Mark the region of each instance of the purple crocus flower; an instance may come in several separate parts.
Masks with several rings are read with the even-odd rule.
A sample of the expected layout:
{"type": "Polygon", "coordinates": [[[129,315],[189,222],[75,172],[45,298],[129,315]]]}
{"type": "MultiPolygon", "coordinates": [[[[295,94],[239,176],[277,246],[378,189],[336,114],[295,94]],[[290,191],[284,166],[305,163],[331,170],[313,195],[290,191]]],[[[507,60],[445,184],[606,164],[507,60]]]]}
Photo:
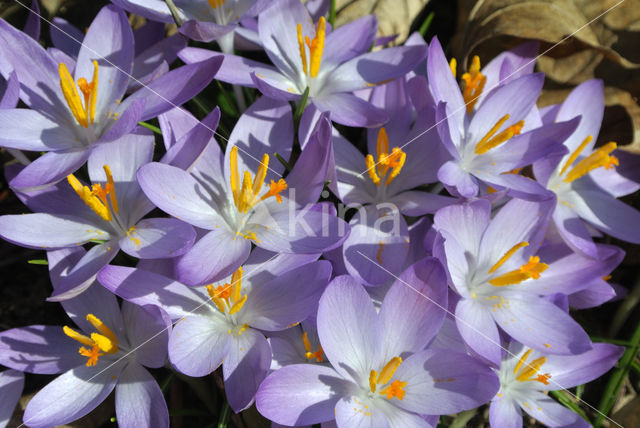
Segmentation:
{"type": "MultiPolygon", "coordinates": [[[[241,21],[255,16],[269,4],[264,0],[175,0],[174,2],[179,18],[184,21],[178,30],[183,34],[197,41],[209,42],[216,40],[223,52],[229,53],[233,52],[234,33],[239,27],[241,21]]],[[[133,13],[155,21],[170,23],[174,21],[171,11],[164,0],[112,0],[113,3],[133,13]]]]}
{"type": "Polygon", "coordinates": [[[616,142],[609,142],[596,149],[595,146],[604,111],[604,94],[602,81],[593,79],[581,84],[574,89],[563,103],[544,109],[543,117],[546,124],[570,119],[580,115],[581,119],[578,127],[564,143],[569,152],[565,155],[546,158],[534,164],[534,173],[538,181],[556,194],[557,202],[553,215],[553,222],[562,239],[576,251],[582,252],[592,257],[596,256],[596,247],[592,240],[587,224],[618,239],[634,243],[640,243],[640,230],[637,226],[640,221],[640,212],[615,198],[638,191],[640,185],[618,173],[615,168],[619,162],[617,157],[611,153],[617,148],[616,142]]]}
{"type": "Polygon", "coordinates": [[[217,61],[209,61],[178,68],[156,79],[148,86],[121,100],[129,84],[134,54],[133,35],[125,14],[114,6],[106,6],[99,13],[88,30],[78,55],[73,77],[66,64],[44,49],[33,39],[0,20],[0,73],[7,78],[13,67],[21,84],[21,98],[30,109],[14,109],[0,110],[0,126],[3,130],[0,145],[11,148],[48,152],[27,167],[9,183],[15,188],[33,188],[57,182],[80,167],[89,158],[96,145],[114,141],[133,130],[139,121],[154,117],[175,105],[184,103],[208,84],[217,70],[217,61]]]}
{"type": "Polygon", "coordinates": [[[421,415],[435,415],[451,413],[475,407],[487,401],[498,390],[498,381],[490,369],[467,355],[452,352],[424,350],[429,341],[436,335],[444,317],[444,311],[439,307],[446,304],[446,274],[436,259],[425,259],[407,269],[389,291],[378,315],[367,292],[355,279],[349,276],[336,277],[329,285],[320,300],[317,319],[320,344],[332,367],[316,364],[296,364],[283,367],[267,377],[260,387],[257,397],[257,409],[268,418],[283,425],[305,425],[335,420],[339,427],[361,426],[420,427],[433,426],[421,415]]]}
{"type": "Polygon", "coordinates": [[[99,270],[113,259],[120,249],[136,258],[161,258],[182,255],[195,241],[195,232],[191,226],[177,219],[165,218],[141,219],[155,207],[144,195],[135,179],[137,169],[153,159],[154,138],[150,135],[129,134],[110,144],[98,145],[93,151],[88,164],[89,176],[93,184],[90,189],[71,174],[66,181],[39,191],[19,195],[34,214],[0,216],[0,236],[13,243],[34,248],[47,248],[74,247],[96,239],[103,242],[91,248],[74,267],[53,294],[53,300],[70,298],[80,293],[91,284],[92,279],[99,270]]]}
{"type": "Polygon", "coordinates": [[[24,376],[22,372],[11,369],[0,372],[0,428],[4,428],[10,420],[16,405],[18,402],[23,390],[24,384],[24,376]]]}
{"type": "MultiPolygon", "coordinates": [[[[158,307],[151,306],[143,308],[124,301],[121,309],[114,295],[95,283],[81,295],[61,303],[77,327],[36,325],[8,330],[0,333],[0,364],[17,370],[39,374],[62,374],[37,393],[28,404],[23,419],[28,427],[47,427],[68,423],[88,414],[115,390],[116,416],[121,426],[148,426],[169,427],[168,411],[160,388],[153,377],[143,366],[157,368],[165,365],[169,320],[158,307]]],[[[57,286],[61,275],[65,275],[82,250],[78,248],[48,252],[49,264],[53,286],[57,286]]]]}
{"type": "Polygon", "coordinates": [[[548,198],[547,192],[535,181],[517,174],[506,173],[524,167],[558,150],[562,150],[561,142],[571,134],[577,125],[577,119],[542,127],[534,105],[541,90],[544,78],[542,73],[526,74],[496,87],[475,107],[486,80],[481,71],[476,57],[463,77],[465,88],[461,93],[437,38],[430,43],[427,65],[430,90],[437,105],[436,118],[438,132],[450,159],[438,169],[438,178],[452,193],[467,198],[477,196],[480,182],[498,189],[509,189],[514,196],[530,199],[548,198]]]}
{"type": "Polygon", "coordinates": [[[547,395],[547,391],[571,388],[588,382],[599,377],[613,367],[623,352],[625,348],[603,343],[595,343],[592,349],[581,354],[568,356],[551,355],[527,348],[516,342],[512,342],[509,347],[509,355],[502,360],[498,373],[500,380],[500,390],[492,400],[489,414],[491,427],[522,428],[522,410],[545,425],[555,427],[561,426],[582,427],[590,427],[588,423],[577,414],[558,403],[547,395]]]}
{"type": "Polygon", "coordinates": [[[238,412],[251,405],[258,387],[268,372],[271,360],[271,350],[266,338],[258,329],[265,331],[283,330],[307,318],[313,311],[331,275],[331,265],[325,261],[311,261],[318,257],[284,255],[268,258],[269,252],[257,250],[244,265],[218,285],[193,288],[157,274],[138,269],[110,266],[101,271],[98,278],[103,285],[125,299],[142,304],[155,304],[164,308],[176,323],[169,339],[169,358],[174,368],[187,375],[197,377],[211,373],[222,364],[227,400],[234,411],[238,412]]]}
{"type": "Polygon", "coordinates": [[[331,111],[331,120],[349,126],[378,126],[387,121],[387,115],[351,92],[401,76],[409,71],[426,56],[425,46],[403,46],[367,53],[373,42],[378,24],[374,16],[363,17],[330,32],[326,25],[324,17],[320,17],[315,29],[307,10],[299,0],[282,0],[276,2],[260,14],[258,25],[259,34],[267,54],[276,67],[232,55],[225,55],[197,48],[185,48],[179,55],[187,64],[218,56],[224,56],[224,61],[215,79],[243,86],[256,87],[265,95],[278,100],[299,100],[307,87],[309,88],[309,101],[321,111],[331,111]]]}
{"type": "MultiPolygon", "coordinates": [[[[281,178],[284,168],[280,163],[271,161],[276,153],[288,158],[293,140],[293,126],[290,107],[287,103],[263,97],[255,103],[242,115],[231,135],[224,155],[214,139],[209,143],[199,159],[187,172],[177,167],[159,163],[152,163],[141,168],[138,174],[139,182],[146,195],[161,209],[193,225],[210,231],[195,244],[181,259],[177,267],[179,280],[190,285],[201,285],[230,275],[248,258],[252,243],[273,252],[316,254],[339,245],[344,239],[348,226],[334,215],[297,204],[292,190],[290,194],[287,181],[281,178]]],[[[319,186],[313,185],[296,188],[296,193],[307,194],[316,201],[322,188],[322,181],[319,186]]],[[[315,172],[311,168],[298,174],[297,182],[303,182],[301,175],[314,176],[315,172]]],[[[323,132],[325,140],[331,136],[323,132]]]]}
{"type": "MultiPolygon", "coordinates": [[[[450,276],[450,285],[461,296],[455,307],[455,312],[458,328],[465,341],[475,352],[496,364],[501,360],[501,352],[499,328],[520,342],[539,351],[563,355],[583,353],[591,348],[591,343],[586,333],[568,314],[541,296],[557,293],[569,294],[580,289],[606,271],[606,263],[577,256],[561,257],[557,252],[547,255],[538,251],[543,234],[546,230],[553,202],[530,202],[513,198],[491,219],[491,205],[485,200],[442,208],[435,215],[434,226],[440,235],[434,246],[434,254],[446,263],[450,276]]],[[[602,251],[609,257],[619,257],[619,251],[602,251]]]]}

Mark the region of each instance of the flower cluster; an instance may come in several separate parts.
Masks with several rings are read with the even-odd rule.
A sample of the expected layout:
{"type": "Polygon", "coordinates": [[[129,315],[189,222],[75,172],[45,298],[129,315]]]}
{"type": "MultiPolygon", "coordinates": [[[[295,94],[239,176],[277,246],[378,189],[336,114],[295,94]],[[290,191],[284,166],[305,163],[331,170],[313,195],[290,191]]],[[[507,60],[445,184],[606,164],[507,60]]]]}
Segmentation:
{"type": "Polygon", "coordinates": [[[416,33],[401,46],[378,49],[376,17],[366,16],[334,29],[327,18],[328,2],[289,0],[183,1],[115,0],[99,12],[85,34],[58,17],[51,24],[51,48],[39,45],[39,20],[21,31],[0,19],[0,144],[19,160],[4,169],[13,192],[33,212],[0,217],[0,237],[17,245],[46,251],[53,292],[48,300],[60,303],[72,321],[65,326],[33,325],[0,332],[0,384],[0,426],[7,421],[25,381],[21,372],[60,375],[31,399],[22,419],[29,428],[66,424],[89,413],[115,390],[116,420],[123,427],[168,427],[169,413],[160,387],[147,368],[167,367],[189,377],[203,377],[221,368],[226,400],[236,414],[252,406],[277,425],[298,426],[436,427],[439,417],[489,404],[492,427],[522,426],[522,410],[548,426],[587,426],[587,421],[545,393],[587,383],[613,368],[623,348],[591,340],[569,311],[597,306],[615,297],[617,289],[606,281],[625,255],[621,249],[592,240],[602,234],[640,244],[640,213],[616,199],[640,189],[612,142],[596,145],[604,111],[603,84],[594,79],[577,86],[561,104],[538,108],[536,104],[545,78],[534,70],[537,45],[531,42],[501,54],[482,68],[477,56],[461,74],[454,59],[448,62],[437,37],[427,43],[416,33]],[[227,140],[216,131],[222,114],[216,106],[201,121],[180,106],[206,89],[232,87],[239,114],[227,140]],[[126,12],[146,17],[148,23],[133,32],[126,12]],[[176,21],[180,33],[166,38],[163,23],[176,21]],[[264,62],[234,54],[252,49],[264,62]]]}

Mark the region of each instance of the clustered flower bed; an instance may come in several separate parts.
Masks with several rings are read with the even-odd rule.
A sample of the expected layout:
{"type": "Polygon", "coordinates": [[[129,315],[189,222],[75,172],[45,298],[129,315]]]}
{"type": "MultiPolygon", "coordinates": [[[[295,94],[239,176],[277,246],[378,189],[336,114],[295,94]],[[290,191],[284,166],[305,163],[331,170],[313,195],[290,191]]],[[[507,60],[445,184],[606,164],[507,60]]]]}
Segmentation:
{"type": "Polygon", "coordinates": [[[587,415],[572,401],[569,409],[553,398],[573,396],[569,389],[597,379],[617,363],[625,348],[592,340],[569,310],[599,307],[621,291],[606,281],[625,256],[621,248],[592,239],[606,235],[635,244],[640,243],[640,213],[617,198],[640,190],[640,184],[617,170],[629,155],[619,151],[615,142],[596,145],[604,111],[603,83],[592,79],[577,86],[562,103],[542,108],[536,106],[545,76],[534,71],[538,45],[529,42],[497,56],[483,67],[475,56],[465,73],[447,59],[437,38],[427,42],[416,32],[401,46],[380,49],[375,16],[366,16],[336,28],[327,20],[328,2],[311,2],[114,0],[100,11],[85,33],[60,18],[51,24],[52,48],[39,45],[39,20],[20,30],[0,19],[0,144],[18,159],[4,169],[13,192],[32,213],[0,216],[0,237],[14,244],[45,251],[53,290],[47,301],[59,302],[71,319],[65,326],[35,325],[0,332],[0,406],[0,425],[8,421],[24,386],[23,373],[60,374],[36,394],[27,405],[22,422],[32,428],[69,423],[90,413],[115,390],[115,419],[121,427],[168,427],[169,411],[159,384],[149,370],[165,367],[187,377],[206,377],[221,368],[225,404],[237,414],[253,406],[276,426],[435,427],[440,417],[488,405],[492,427],[521,427],[524,412],[547,426],[588,426],[587,415]],[[239,111],[230,134],[217,129],[223,114],[218,107],[206,110],[201,120],[181,106],[214,84],[223,93],[229,111],[239,111]],[[148,23],[133,32],[126,12],[147,18],[148,23]],[[252,50],[264,53],[270,64],[235,54],[252,50]],[[165,38],[164,24],[176,21],[180,33],[165,38]]]}

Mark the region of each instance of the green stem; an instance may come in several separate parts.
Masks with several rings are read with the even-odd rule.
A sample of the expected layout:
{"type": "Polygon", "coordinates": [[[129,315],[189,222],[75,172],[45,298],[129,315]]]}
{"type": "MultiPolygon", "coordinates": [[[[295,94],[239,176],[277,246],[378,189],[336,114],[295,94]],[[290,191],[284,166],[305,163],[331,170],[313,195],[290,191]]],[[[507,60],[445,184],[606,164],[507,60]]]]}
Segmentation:
{"type": "Polygon", "coordinates": [[[294,122],[296,129],[296,133],[300,121],[306,107],[310,89],[311,88],[307,87],[306,88],[301,98],[299,103],[296,108],[294,115],[294,122]]]}
{"type": "Polygon", "coordinates": [[[631,342],[630,342],[626,340],[622,340],[618,339],[601,337],[597,336],[592,336],[590,337],[593,342],[600,342],[609,343],[622,346],[628,347],[632,346],[631,342]]]}
{"type": "Polygon", "coordinates": [[[218,428],[226,428],[230,417],[231,410],[229,405],[227,401],[225,400],[221,414],[219,420],[217,427],[218,428]]]}
{"type": "Polygon", "coordinates": [[[277,152],[273,154],[279,162],[284,166],[286,171],[289,172],[290,172],[292,168],[290,164],[278,153],[277,152]]]}
{"type": "Polygon", "coordinates": [[[421,25],[419,29],[419,32],[423,38],[425,37],[426,33],[430,26],[433,20],[435,14],[433,11],[429,13],[424,21],[421,25]]]}
{"type": "Polygon", "coordinates": [[[330,4],[329,17],[329,22],[331,25],[333,29],[335,29],[336,9],[336,0],[331,0],[330,4]]]}
{"type": "Polygon", "coordinates": [[[640,348],[640,323],[636,327],[630,342],[631,346],[626,349],[618,364],[618,368],[613,372],[606,387],[598,409],[600,413],[598,415],[594,425],[596,428],[600,427],[606,416],[611,410],[615,402],[619,392],[622,387],[634,360],[636,357],[640,348]]]}
{"type": "Polygon", "coordinates": [[[550,391],[550,395],[552,396],[562,403],[564,406],[569,408],[581,416],[585,420],[590,423],[588,418],[586,414],[583,409],[579,407],[577,403],[573,400],[572,400],[570,395],[566,391],[560,390],[550,391]]]}
{"type": "Polygon", "coordinates": [[[182,26],[183,22],[175,5],[173,1],[174,0],[164,0],[167,5],[172,15],[174,21],[178,27],[182,26]]]}
{"type": "Polygon", "coordinates": [[[157,134],[162,135],[162,132],[160,128],[142,121],[138,124],[152,131],[157,134]]]}
{"type": "Polygon", "coordinates": [[[43,259],[33,259],[27,261],[28,264],[39,265],[48,265],[48,261],[43,259]]]}

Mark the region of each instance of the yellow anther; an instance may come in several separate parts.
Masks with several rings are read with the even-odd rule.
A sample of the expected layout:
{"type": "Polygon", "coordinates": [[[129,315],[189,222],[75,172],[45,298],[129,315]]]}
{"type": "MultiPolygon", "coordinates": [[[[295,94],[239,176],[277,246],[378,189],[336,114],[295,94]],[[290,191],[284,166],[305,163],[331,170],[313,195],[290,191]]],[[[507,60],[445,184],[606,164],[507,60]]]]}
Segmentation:
{"type": "Polygon", "coordinates": [[[86,317],[87,321],[90,322],[99,333],[108,338],[115,343],[118,343],[118,340],[115,335],[110,328],[106,326],[103,322],[92,314],[88,314],[86,317]]]}
{"type": "Polygon", "coordinates": [[[490,274],[494,272],[508,260],[521,248],[528,246],[530,244],[527,242],[520,242],[507,251],[490,269],[489,272],[490,274]]]}
{"type": "Polygon", "coordinates": [[[377,372],[374,370],[372,370],[370,371],[369,382],[371,392],[376,392],[377,384],[376,380],[377,376],[377,372]]]}
{"type": "Polygon", "coordinates": [[[232,305],[229,311],[230,315],[234,314],[240,310],[243,306],[245,303],[247,299],[247,295],[245,294],[232,305]]]}
{"type": "Polygon", "coordinates": [[[402,357],[393,357],[384,367],[378,376],[377,380],[377,384],[385,384],[389,382],[398,367],[402,362],[402,357]]]}
{"type": "Polygon", "coordinates": [[[619,165],[619,160],[614,156],[609,154],[617,148],[617,144],[614,142],[609,142],[593,152],[587,157],[583,159],[569,171],[564,179],[564,182],[569,183],[584,176],[593,170],[602,167],[609,169],[619,165]]]}
{"type": "Polygon", "coordinates": [[[372,154],[368,154],[365,159],[366,161],[367,173],[368,171],[369,176],[375,185],[379,185],[380,183],[380,178],[377,174],[376,167],[372,154]]]}
{"type": "Polygon", "coordinates": [[[593,139],[593,136],[589,135],[582,142],[571,155],[570,155],[565,164],[562,168],[559,174],[562,176],[566,171],[575,161],[586,147],[593,139]]]}
{"type": "Polygon", "coordinates": [[[309,352],[311,351],[311,346],[310,341],[309,341],[307,332],[303,332],[302,337],[303,343],[306,351],[309,352]]]}
{"type": "Polygon", "coordinates": [[[505,286],[518,284],[528,279],[538,279],[541,273],[545,271],[548,267],[548,265],[540,262],[539,256],[530,257],[528,262],[517,269],[499,276],[488,281],[492,286],[505,286]]]}
{"type": "Polygon", "coordinates": [[[109,165],[103,165],[104,170],[107,178],[107,182],[105,186],[105,191],[110,197],[111,207],[116,214],[117,214],[119,210],[115,190],[115,186],[111,171],[109,165]]]}
{"type": "Polygon", "coordinates": [[[84,78],[79,78],[77,86],[64,63],[59,63],[59,72],[61,89],[64,97],[74,117],[82,127],[89,127],[89,122],[93,124],[95,117],[95,110],[97,98],[98,78],[98,62],[93,60],[94,70],[92,81],[90,83],[84,78]],[[84,99],[84,105],[78,89],[79,88],[83,95],[84,99]]]}
{"type": "Polygon", "coordinates": [[[64,334],[65,334],[71,338],[85,345],[90,346],[94,346],[95,344],[92,339],[87,336],[84,335],[79,333],[72,329],[67,326],[64,326],[63,329],[64,334]]]}
{"type": "Polygon", "coordinates": [[[513,372],[514,374],[518,374],[517,373],[524,363],[532,351],[532,349],[528,349],[519,360],[516,365],[513,372]]]}
{"type": "Polygon", "coordinates": [[[525,364],[526,360],[531,352],[531,348],[519,360],[514,370],[514,374],[517,374],[516,380],[520,382],[531,381],[537,381],[547,385],[548,383],[548,379],[552,377],[549,373],[538,375],[538,372],[542,366],[546,361],[546,357],[542,356],[527,364],[525,364]],[[524,368],[520,369],[524,364],[524,368]]]}
{"type": "Polygon", "coordinates": [[[302,24],[298,22],[297,29],[297,40],[298,38],[299,51],[302,63],[302,68],[304,73],[307,74],[308,72],[307,63],[306,50],[304,40],[302,33],[302,24]]]}
{"type": "Polygon", "coordinates": [[[520,121],[515,124],[510,126],[496,135],[494,135],[503,124],[509,119],[510,115],[506,114],[500,119],[497,122],[483,138],[476,144],[475,151],[476,154],[481,155],[509,140],[514,136],[519,134],[524,125],[524,121],[520,121]]]}
{"type": "Polygon", "coordinates": [[[325,42],[326,28],[326,21],[324,17],[320,17],[317,24],[315,37],[311,39],[306,35],[303,39],[302,28],[302,24],[298,22],[297,29],[297,37],[303,72],[313,78],[317,76],[319,72],[325,42]],[[307,61],[306,48],[309,48],[309,56],[308,69],[307,66],[307,61]]]}
{"type": "Polygon", "coordinates": [[[91,338],[94,342],[100,349],[102,351],[106,353],[114,353],[117,349],[117,345],[108,338],[98,333],[92,333],[91,338]]]}
{"type": "Polygon", "coordinates": [[[239,267],[232,275],[231,280],[230,291],[231,289],[230,296],[230,300],[234,303],[240,300],[241,291],[241,287],[243,272],[242,267],[239,267]]]}
{"type": "Polygon", "coordinates": [[[474,56],[468,71],[462,75],[462,79],[465,83],[463,91],[463,98],[466,105],[467,113],[472,111],[474,106],[483,90],[487,78],[480,71],[480,60],[478,56],[474,56]]]}
{"type": "Polygon", "coordinates": [[[454,77],[455,79],[457,75],[457,62],[455,58],[451,58],[449,65],[451,70],[454,77]]]}
{"type": "Polygon", "coordinates": [[[225,313],[227,307],[224,300],[221,298],[217,297],[213,297],[212,300],[216,305],[220,312],[225,313]]]}
{"type": "Polygon", "coordinates": [[[88,206],[105,221],[112,221],[112,216],[111,212],[106,204],[106,194],[100,184],[95,184],[92,191],[88,186],[83,186],[77,178],[72,174],[67,176],[68,182],[74,190],[87,206],[88,206]]]}
{"type": "MultiPolygon", "coordinates": [[[[259,191],[260,191],[264,182],[268,168],[269,158],[267,154],[264,155],[253,180],[249,171],[244,171],[242,185],[240,188],[239,183],[239,176],[237,155],[239,147],[235,146],[231,149],[230,156],[230,185],[235,205],[240,213],[245,213],[252,209],[256,204],[272,196],[281,204],[282,198],[281,192],[287,189],[287,182],[283,179],[279,179],[277,182],[271,179],[270,188],[262,197],[258,198],[259,191]]],[[[245,236],[245,238],[251,239],[256,238],[254,233],[253,236],[245,236]]]]}
{"type": "Polygon", "coordinates": [[[208,0],[209,5],[214,9],[215,9],[223,5],[224,5],[226,0],[208,0]]]}

